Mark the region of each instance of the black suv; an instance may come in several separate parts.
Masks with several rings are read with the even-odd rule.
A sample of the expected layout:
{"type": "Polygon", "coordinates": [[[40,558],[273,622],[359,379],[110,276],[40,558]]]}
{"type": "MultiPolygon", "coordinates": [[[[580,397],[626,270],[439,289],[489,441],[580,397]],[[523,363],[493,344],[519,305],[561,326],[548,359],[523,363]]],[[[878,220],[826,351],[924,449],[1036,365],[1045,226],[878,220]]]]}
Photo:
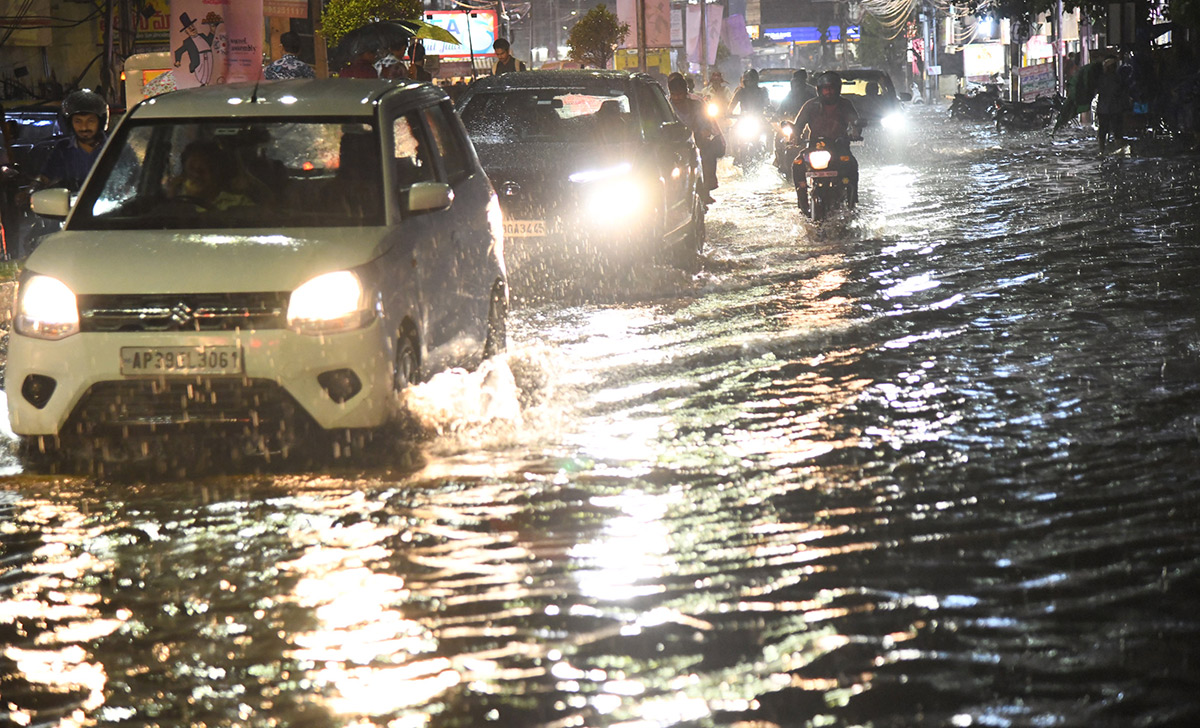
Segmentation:
{"type": "Polygon", "coordinates": [[[499,197],[506,236],[506,258],[511,274],[523,279],[536,279],[555,267],[552,262],[600,258],[609,262],[643,263],[656,260],[686,268],[695,266],[704,238],[704,206],[699,197],[699,159],[689,131],[676,116],[661,87],[649,75],[603,70],[559,70],[522,72],[482,78],[468,87],[457,106],[483,165],[499,197]]]}

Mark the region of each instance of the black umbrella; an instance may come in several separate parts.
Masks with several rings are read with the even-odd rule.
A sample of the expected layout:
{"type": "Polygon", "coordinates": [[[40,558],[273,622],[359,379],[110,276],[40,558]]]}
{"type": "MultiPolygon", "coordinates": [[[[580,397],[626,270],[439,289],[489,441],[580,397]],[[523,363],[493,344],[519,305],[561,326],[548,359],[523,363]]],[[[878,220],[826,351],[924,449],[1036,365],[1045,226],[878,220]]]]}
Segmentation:
{"type": "Polygon", "coordinates": [[[343,63],[348,62],[364,52],[405,47],[413,38],[426,38],[459,44],[458,39],[442,28],[419,20],[390,20],[374,22],[349,31],[341,38],[330,55],[334,60],[343,63]]]}

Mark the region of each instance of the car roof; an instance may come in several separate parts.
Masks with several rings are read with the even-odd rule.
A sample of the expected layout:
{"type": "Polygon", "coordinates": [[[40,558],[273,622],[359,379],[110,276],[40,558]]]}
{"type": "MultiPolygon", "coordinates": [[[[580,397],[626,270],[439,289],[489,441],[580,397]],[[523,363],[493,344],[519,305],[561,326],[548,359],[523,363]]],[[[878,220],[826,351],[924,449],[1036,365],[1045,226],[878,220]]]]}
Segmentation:
{"type": "Polygon", "coordinates": [[[890,76],[884,71],[876,69],[849,69],[845,70],[836,71],[843,80],[853,80],[857,79],[876,80],[886,79],[890,80],[890,76]]]}
{"type": "Polygon", "coordinates": [[[594,69],[555,69],[551,70],[538,70],[483,77],[472,83],[469,88],[470,92],[563,87],[586,85],[602,85],[606,83],[628,83],[635,80],[653,81],[649,75],[624,71],[594,69]]]}
{"type": "Polygon", "coordinates": [[[421,99],[438,100],[447,98],[444,91],[428,84],[409,81],[328,78],[224,84],[174,91],[149,98],[137,105],[129,114],[135,119],[259,117],[283,116],[290,117],[373,117],[378,104],[384,97],[399,94],[413,97],[414,102],[421,99]]]}

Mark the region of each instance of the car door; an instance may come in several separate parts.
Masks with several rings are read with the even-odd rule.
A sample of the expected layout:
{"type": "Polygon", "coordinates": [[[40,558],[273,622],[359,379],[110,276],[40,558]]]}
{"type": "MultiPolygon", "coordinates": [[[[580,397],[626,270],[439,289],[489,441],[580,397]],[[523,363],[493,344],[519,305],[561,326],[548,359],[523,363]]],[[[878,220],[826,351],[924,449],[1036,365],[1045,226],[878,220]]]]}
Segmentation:
{"type": "Polygon", "coordinates": [[[664,125],[680,123],[659,85],[649,82],[638,82],[634,88],[645,141],[650,147],[647,157],[653,159],[664,185],[664,214],[665,232],[672,232],[686,225],[691,220],[693,195],[696,188],[697,159],[695,147],[689,134],[673,135],[664,125]]]}
{"type": "MultiPolygon", "coordinates": [[[[453,238],[455,225],[453,204],[444,209],[414,212],[408,210],[408,196],[415,184],[439,181],[435,149],[428,136],[420,109],[394,102],[384,106],[382,113],[389,227],[386,246],[389,263],[383,275],[390,277],[385,307],[394,317],[410,311],[417,325],[422,358],[422,372],[427,375],[454,365],[453,348],[459,302],[457,272],[453,238]]],[[[400,321],[392,319],[391,324],[399,331],[400,321]]]]}
{"type": "Polygon", "coordinates": [[[461,122],[449,101],[422,109],[421,115],[436,154],[439,180],[449,184],[454,194],[454,224],[450,232],[450,248],[451,264],[456,272],[453,294],[458,303],[446,325],[458,332],[463,347],[470,349],[475,338],[481,354],[486,333],[486,321],[492,278],[495,274],[491,261],[492,234],[487,215],[487,208],[491,195],[491,189],[478,163],[461,122]]]}

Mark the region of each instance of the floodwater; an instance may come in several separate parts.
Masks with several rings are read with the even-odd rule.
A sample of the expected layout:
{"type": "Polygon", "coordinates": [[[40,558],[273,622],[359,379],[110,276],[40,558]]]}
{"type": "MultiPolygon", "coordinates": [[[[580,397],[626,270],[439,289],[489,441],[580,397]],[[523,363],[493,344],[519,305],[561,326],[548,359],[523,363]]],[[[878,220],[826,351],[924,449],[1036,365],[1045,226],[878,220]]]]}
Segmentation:
{"type": "Polygon", "coordinates": [[[25,474],[8,454],[0,499],[0,724],[44,726],[1089,726],[1191,726],[1200,723],[1200,179],[1196,157],[1160,156],[1155,145],[1102,161],[1081,131],[1006,135],[914,108],[914,128],[890,150],[864,150],[862,205],[853,218],[816,230],[800,222],[791,193],[768,168],[745,176],[729,167],[710,216],[706,268],[694,278],[648,269],[617,289],[520,306],[512,315],[510,353],[486,371],[442,375],[412,391],[409,405],[432,435],[399,443],[380,463],[335,465],[319,473],[177,474],[159,481],[25,474]]]}

